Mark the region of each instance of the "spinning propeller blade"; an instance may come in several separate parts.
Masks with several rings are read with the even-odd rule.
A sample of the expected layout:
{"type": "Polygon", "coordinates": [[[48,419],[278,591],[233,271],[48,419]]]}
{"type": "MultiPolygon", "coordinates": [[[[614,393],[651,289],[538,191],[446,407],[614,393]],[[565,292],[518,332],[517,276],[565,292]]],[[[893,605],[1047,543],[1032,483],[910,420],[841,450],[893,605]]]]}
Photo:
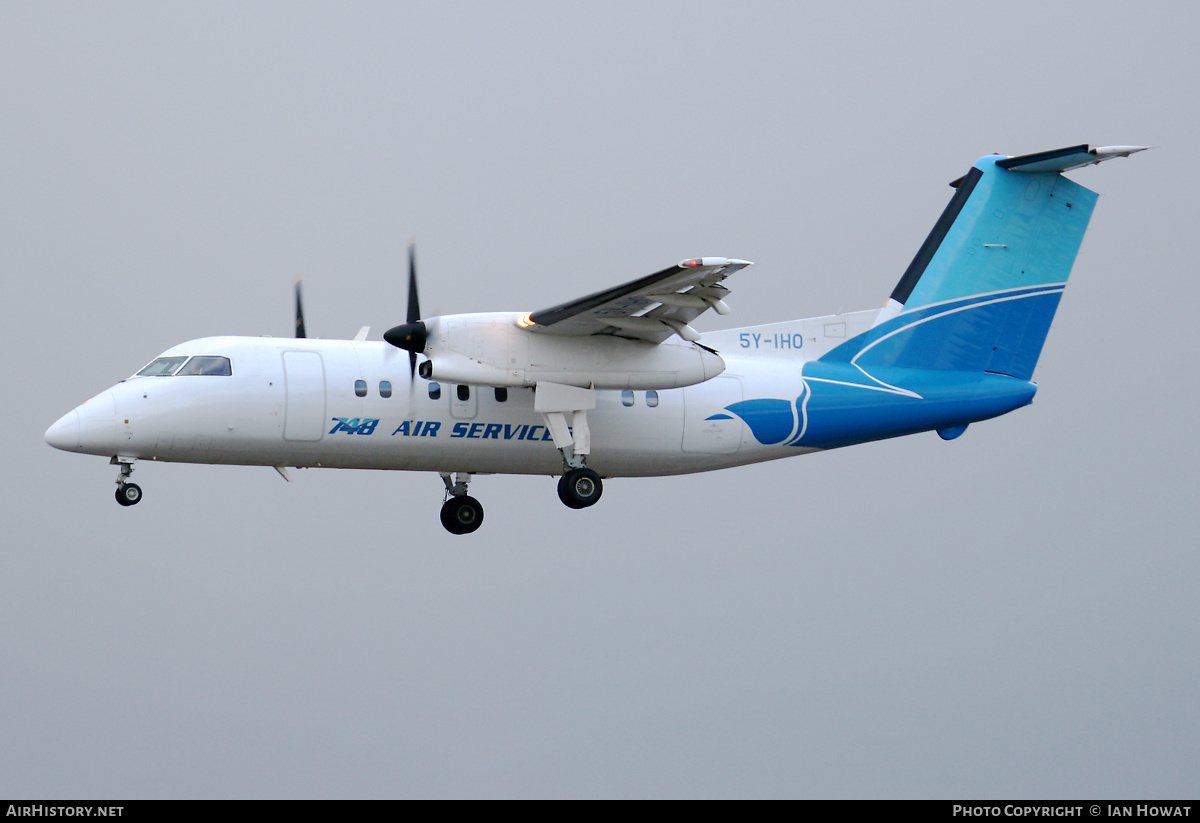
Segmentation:
{"type": "MultiPolygon", "coordinates": [[[[421,318],[416,275],[415,248],[415,242],[410,242],[408,246],[409,267],[408,300],[406,323],[410,324],[419,322],[421,318]]],[[[410,350],[410,378],[415,373],[417,353],[410,350]]]]}
{"type": "Polygon", "coordinates": [[[408,304],[406,322],[413,323],[421,319],[417,287],[415,253],[415,242],[410,242],[408,246],[409,262],[408,304]]]}
{"type": "Polygon", "coordinates": [[[421,321],[416,274],[415,243],[410,243],[408,248],[409,254],[409,267],[408,300],[406,323],[389,329],[384,335],[385,341],[392,345],[410,352],[410,378],[415,375],[418,354],[424,351],[428,334],[426,325],[421,321]]]}
{"type": "Polygon", "coordinates": [[[295,338],[306,338],[306,334],[303,313],[301,295],[301,278],[298,277],[295,282],[295,338]]]}

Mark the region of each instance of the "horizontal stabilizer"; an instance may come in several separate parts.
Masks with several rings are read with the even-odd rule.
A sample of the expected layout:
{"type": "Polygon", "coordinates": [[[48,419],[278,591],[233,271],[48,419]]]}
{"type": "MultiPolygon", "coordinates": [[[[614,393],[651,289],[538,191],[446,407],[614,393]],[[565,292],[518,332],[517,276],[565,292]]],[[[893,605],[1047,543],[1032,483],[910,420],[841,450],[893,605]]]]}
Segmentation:
{"type": "Polygon", "coordinates": [[[1077,146],[998,160],[996,166],[1012,171],[1027,172],[1062,172],[1095,164],[1117,157],[1127,157],[1131,154],[1145,150],[1150,147],[1126,146],[1113,146],[1092,148],[1085,144],[1077,146]]]}

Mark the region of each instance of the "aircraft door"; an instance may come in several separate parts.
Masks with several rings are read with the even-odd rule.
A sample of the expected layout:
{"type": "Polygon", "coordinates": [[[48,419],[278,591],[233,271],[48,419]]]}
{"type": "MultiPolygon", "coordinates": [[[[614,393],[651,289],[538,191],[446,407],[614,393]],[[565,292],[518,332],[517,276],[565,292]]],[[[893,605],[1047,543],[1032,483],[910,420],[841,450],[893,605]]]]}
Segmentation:
{"type": "Polygon", "coordinates": [[[320,352],[298,351],[283,352],[286,390],[285,417],[283,432],[284,441],[316,441],[321,439],[325,430],[326,415],[325,408],[325,378],[322,358],[320,352]]]}
{"type": "Polygon", "coordinates": [[[683,389],[685,415],[682,447],[683,452],[715,454],[731,454],[739,451],[743,427],[742,421],[725,411],[726,406],[743,401],[742,383],[738,377],[720,376],[683,389]]]}

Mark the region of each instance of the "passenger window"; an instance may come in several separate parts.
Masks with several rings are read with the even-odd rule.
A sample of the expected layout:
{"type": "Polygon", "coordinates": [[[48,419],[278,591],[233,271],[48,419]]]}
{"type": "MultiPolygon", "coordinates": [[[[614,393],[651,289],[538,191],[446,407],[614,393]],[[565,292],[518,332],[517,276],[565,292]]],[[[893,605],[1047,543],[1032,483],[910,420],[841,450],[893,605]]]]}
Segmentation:
{"type": "Polygon", "coordinates": [[[627,407],[633,407],[635,400],[635,396],[633,391],[628,389],[621,392],[621,400],[623,405],[627,407]]]}
{"type": "Polygon", "coordinates": [[[470,400],[470,387],[466,385],[461,384],[457,386],[456,392],[458,400],[464,402],[470,400]]]}
{"type": "Polygon", "coordinates": [[[137,373],[137,376],[168,376],[173,374],[187,359],[186,355],[176,357],[167,357],[157,358],[137,373]]]}
{"type": "Polygon", "coordinates": [[[438,400],[441,396],[441,388],[439,382],[430,382],[428,386],[428,395],[431,400],[438,400]]]}
{"type": "Polygon", "coordinates": [[[497,402],[506,402],[508,398],[508,389],[504,387],[497,387],[495,390],[495,398],[497,402]]]}
{"type": "Polygon", "coordinates": [[[646,393],[646,402],[647,406],[653,408],[659,406],[659,396],[657,390],[648,390],[646,393]]]}
{"type": "Polygon", "coordinates": [[[390,398],[392,395],[392,384],[387,379],[379,382],[379,392],[381,397],[386,398],[390,398]]]}
{"type": "Polygon", "coordinates": [[[367,384],[365,380],[360,379],[355,381],[354,390],[357,397],[365,397],[368,391],[367,384]]]}
{"type": "Polygon", "coordinates": [[[190,359],[184,367],[177,372],[178,375],[204,375],[231,376],[231,367],[229,358],[221,356],[195,356],[190,359]]]}

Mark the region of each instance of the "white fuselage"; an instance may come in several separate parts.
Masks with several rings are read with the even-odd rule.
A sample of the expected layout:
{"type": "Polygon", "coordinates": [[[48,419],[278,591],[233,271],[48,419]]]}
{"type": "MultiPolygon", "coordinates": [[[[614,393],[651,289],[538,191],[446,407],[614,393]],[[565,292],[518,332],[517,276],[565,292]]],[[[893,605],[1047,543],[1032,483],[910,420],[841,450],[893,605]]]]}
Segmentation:
{"type": "MultiPolygon", "coordinates": [[[[532,389],[468,386],[410,377],[408,354],[382,342],[275,338],[217,337],[190,341],[164,352],[162,356],[221,355],[233,363],[230,375],[133,376],[113,386],[66,415],[47,432],[47,440],[65,450],[135,459],[198,463],[482,473],[560,474],[563,460],[546,427],[545,416],[535,410],[532,389]]],[[[856,327],[867,325],[874,311],[717,333],[704,337],[725,359],[725,374],[684,389],[598,391],[596,408],[588,414],[593,446],[588,464],[603,476],[652,476],[704,471],[803,453],[812,449],[760,444],[736,418],[708,419],[730,405],[751,397],[795,397],[801,389],[801,363],[823,353],[825,327],[834,327],[833,344],[844,338],[846,318],[856,327]]]]}

